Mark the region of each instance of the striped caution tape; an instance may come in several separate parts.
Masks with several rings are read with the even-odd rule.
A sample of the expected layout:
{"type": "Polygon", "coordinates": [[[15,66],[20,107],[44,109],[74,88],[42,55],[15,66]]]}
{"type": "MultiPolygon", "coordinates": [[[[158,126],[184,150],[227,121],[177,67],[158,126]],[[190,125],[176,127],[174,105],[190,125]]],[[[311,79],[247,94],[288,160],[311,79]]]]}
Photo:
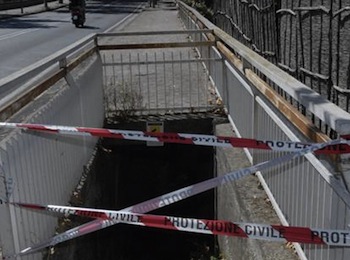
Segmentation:
{"type": "MultiPolygon", "coordinates": [[[[264,140],[260,140],[245,138],[219,136],[198,134],[178,133],[166,133],[124,130],[107,129],[99,128],[76,127],[36,124],[12,123],[0,122],[0,127],[15,128],[52,133],[66,135],[91,136],[120,139],[139,141],[158,142],[170,143],[189,144],[206,146],[227,147],[235,147],[270,150],[277,151],[296,152],[311,146],[313,143],[306,143],[287,141],[264,140]]],[[[335,145],[328,145],[317,151],[314,153],[321,154],[339,154],[350,153],[350,146],[345,144],[337,144],[335,145]]]]}
{"type": "MultiPolygon", "coordinates": [[[[232,172],[192,185],[177,190],[140,203],[122,210],[123,211],[138,213],[145,213],[177,202],[219,186],[239,179],[250,174],[270,168],[302,156],[310,152],[314,152],[318,149],[322,149],[328,145],[333,145],[344,144],[349,145],[350,141],[340,140],[334,140],[324,143],[315,144],[300,151],[282,156],[250,167],[241,169],[237,171],[232,172]]],[[[118,221],[107,219],[97,219],[66,231],[53,237],[50,239],[41,243],[28,247],[22,250],[14,256],[19,256],[29,254],[74,238],[88,234],[119,223],[118,221]]]]}
{"type": "Polygon", "coordinates": [[[108,219],[122,223],[180,231],[206,234],[217,235],[223,235],[272,241],[289,242],[295,242],[307,244],[319,244],[333,246],[350,246],[350,232],[346,230],[337,230],[315,229],[304,227],[273,225],[246,223],[239,223],[217,220],[210,220],[189,218],[166,216],[152,215],[148,215],[137,213],[118,211],[86,208],[49,205],[44,206],[35,204],[16,203],[18,206],[27,208],[80,216],[103,219],[104,220],[108,219]]]}

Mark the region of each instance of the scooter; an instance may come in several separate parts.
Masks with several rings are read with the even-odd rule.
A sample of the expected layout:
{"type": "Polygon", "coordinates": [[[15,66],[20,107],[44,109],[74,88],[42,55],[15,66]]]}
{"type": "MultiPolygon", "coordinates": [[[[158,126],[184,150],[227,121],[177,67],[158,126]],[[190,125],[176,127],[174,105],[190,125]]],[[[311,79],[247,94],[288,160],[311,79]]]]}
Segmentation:
{"type": "Polygon", "coordinates": [[[79,8],[75,8],[71,10],[72,19],[72,23],[78,28],[79,27],[83,27],[85,22],[85,13],[81,10],[79,8]]]}

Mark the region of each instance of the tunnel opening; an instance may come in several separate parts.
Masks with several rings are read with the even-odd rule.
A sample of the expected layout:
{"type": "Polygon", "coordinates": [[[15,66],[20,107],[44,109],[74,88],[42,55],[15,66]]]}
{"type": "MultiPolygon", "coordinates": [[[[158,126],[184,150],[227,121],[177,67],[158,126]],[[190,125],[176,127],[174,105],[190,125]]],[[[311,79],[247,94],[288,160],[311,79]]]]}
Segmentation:
{"type": "MultiPolygon", "coordinates": [[[[102,139],[100,143],[94,161],[94,165],[91,169],[81,197],[80,206],[108,209],[119,210],[147,200],[214,177],[214,147],[165,143],[161,146],[148,146],[146,142],[111,139],[102,139]]],[[[61,259],[69,254],[70,259],[209,259],[217,254],[216,239],[211,235],[183,232],[122,224],[118,224],[75,239],[58,246],[51,259],[61,259]]],[[[205,192],[148,213],[163,215],[209,219],[215,219],[215,189],[205,192]]],[[[188,119],[164,121],[164,132],[170,132],[213,134],[213,118],[200,118],[198,119],[188,119]]],[[[131,130],[145,130],[145,122],[119,123],[106,125],[107,128],[131,130]]],[[[75,226],[91,219],[83,220],[79,217],[74,217],[70,219],[75,226]]]]}

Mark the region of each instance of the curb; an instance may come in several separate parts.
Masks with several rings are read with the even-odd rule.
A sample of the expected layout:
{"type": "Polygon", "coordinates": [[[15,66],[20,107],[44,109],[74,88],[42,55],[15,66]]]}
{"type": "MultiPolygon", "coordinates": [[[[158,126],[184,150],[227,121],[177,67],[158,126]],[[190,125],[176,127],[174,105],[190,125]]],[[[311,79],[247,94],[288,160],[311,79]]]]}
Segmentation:
{"type": "MultiPolygon", "coordinates": [[[[0,20],[8,19],[13,18],[21,17],[29,15],[34,14],[45,12],[49,12],[55,10],[68,6],[68,4],[62,4],[58,6],[54,7],[48,7],[46,10],[42,5],[36,5],[38,9],[32,11],[15,14],[5,14],[7,13],[2,14],[3,11],[0,11],[0,20]]],[[[35,6],[28,6],[30,7],[25,7],[28,8],[32,8],[35,6]]],[[[10,9],[8,10],[5,11],[13,10],[15,9],[10,9]]],[[[16,9],[20,9],[21,8],[16,8],[16,9]]]]}

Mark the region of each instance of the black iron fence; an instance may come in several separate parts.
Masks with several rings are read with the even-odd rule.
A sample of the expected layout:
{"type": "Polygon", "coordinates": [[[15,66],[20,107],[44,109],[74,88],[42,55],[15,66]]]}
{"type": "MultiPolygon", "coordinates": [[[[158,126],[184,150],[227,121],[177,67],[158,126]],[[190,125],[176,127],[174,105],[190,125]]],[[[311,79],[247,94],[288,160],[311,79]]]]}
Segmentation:
{"type": "Polygon", "coordinates": [[[350,0],[273,0],[219,0],[214,2],[214,23],[249,47],[298,79],[345,110],[349,112],[350,87],[350,0]]]}

